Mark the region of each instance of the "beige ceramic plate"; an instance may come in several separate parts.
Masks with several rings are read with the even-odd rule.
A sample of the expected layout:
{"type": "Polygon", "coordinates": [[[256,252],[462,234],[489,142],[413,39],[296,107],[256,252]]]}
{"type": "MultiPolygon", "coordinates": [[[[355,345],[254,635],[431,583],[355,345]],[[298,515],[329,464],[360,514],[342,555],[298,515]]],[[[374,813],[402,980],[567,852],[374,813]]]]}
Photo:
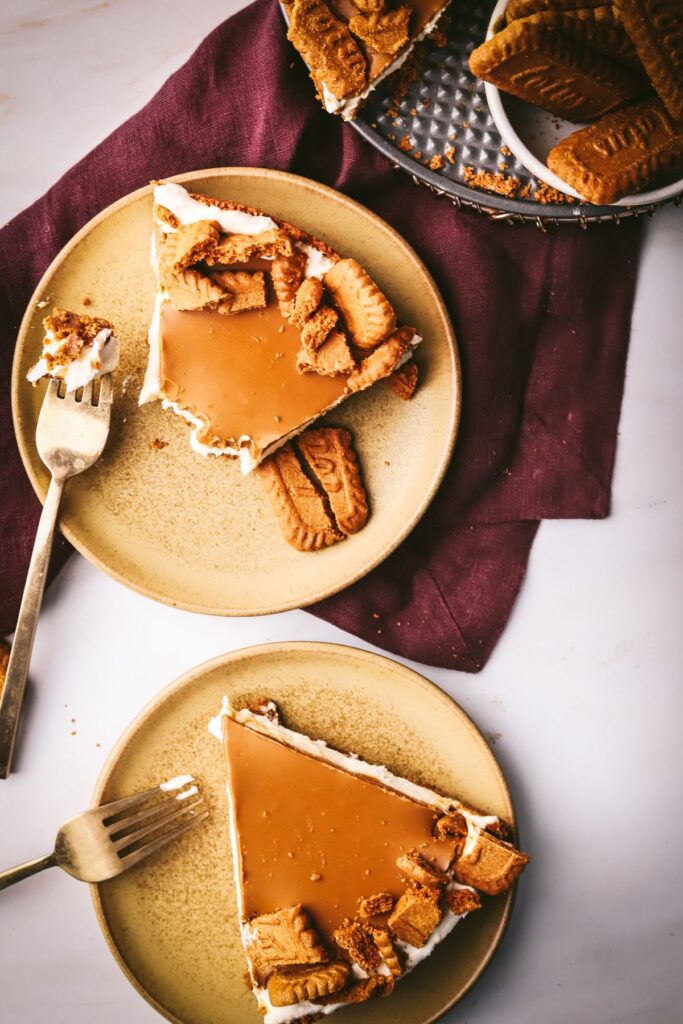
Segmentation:
{"type": "MultiPolygon", "coordinates": [[[[239,937],[228,834],[222,746],[207,733],[207,722],[217,711],[226,692],[237,704],[268,696],[278,701],[289,724],[424,784],[455,794],[514,823],[514,812],[503,774],[484,738],[466,714],[445,693],[416,673],[385,658],[344,646],[308,643],[282,643],[244,649],[206,663],[176,681],[149,704],[118,741],[102,772],[93,797],[95,804],[117,798],[187,771],[200,777],[211,813],[208,823],[164,850],[157,858],[92,889],[98,919],[118,963],[141,994],[167,1019],[184,1024],[259,1024],[255,1001],[244,980],[245,963],[239,937]]],[[[455,929],[430,958],[397,986],[391,998],[340,1011],[333,1018],[341,1024],[429,1024],[456,1002],[478,978],[499,944],[511,910],[512,893],[492,900],[455,929]]]]}
{"type": "Polygon", "coordinates": [[[201,192],[250,204],[311,231],[343,254],[360,259],[392,299],[403,321],[417,326],[424,339],[418,358],[423,379],[414,400],[402,403],[383,385],[355,397],[335,412],[332,422],[346,426],[354,433],[373,511],[366,529],[343,543],[318,553],[299,553],[282,540],[255,476],[243,478],[235,461],[201,457],[189,448],[188,426],[157,403],[140,409],[137,405],[147,354],[146,331],[153,304],[153,282],[149,259],[152,189],[143,188],[108,208],[82,229],[53,262],[34,294],[20,330],[14,363],[12,395],[15,428],[23,461],[38,496],[43,500],[49,479],[35,449],[35,426],[44,386],[33,390],[23,378],[39,354],[45,310],[37,307],[38,300],[98,314],[114,321],[122,344],[111,435],[102,458],[93,469],[68,483],[61,520],[61,531],[85,557],[128,586],[158,600],[194,611],[231,615],[270,613],[309,604],[348,586],[383,560],[407,535],[428,506],[451,456],[460,408],[460,380],[454,336],[443,302],[427,270],[406,242],[383,221],[341,194],[304,178],[269,170],[231,168],[182,174],[175,179],[201,192]],[[157,438],[169,444],[160,451],[150,446],[157,438]]]}

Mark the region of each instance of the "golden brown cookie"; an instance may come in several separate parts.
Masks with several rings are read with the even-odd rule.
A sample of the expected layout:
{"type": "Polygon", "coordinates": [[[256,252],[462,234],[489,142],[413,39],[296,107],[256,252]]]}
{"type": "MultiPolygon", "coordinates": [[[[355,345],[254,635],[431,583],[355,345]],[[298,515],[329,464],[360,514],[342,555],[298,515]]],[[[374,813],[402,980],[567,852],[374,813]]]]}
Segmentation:
{"type": "Polygon", "coordinates": [[[508,22],[527,17],[540,11],[558,11],[581,8],[586,9],[604,5],[604,0],[510,0],[506,12],[506,18],[508,22]]]}
{"type": "Polygon", "coordinates": [[[263,482],[285,539],[294,547],[301,551],[316,551],[345,539],[345,535],[337,528],[324,497],[303,471],[291,443],[287,443],[262,463],[255,471],[263,482]]]}
{"type": "MultiPolygon", "coordinates": [[[[528,102],[535,103],[554,114],[572,121],[591,121],[627,103],[642,91],[642,83],[628,68],[592,50],[554,25],[534,23],[529,17],[512,23],[472,52],[468,61],[472,73],[504,91],[528,102]]],[[[579,26],[584,27],[589,23],[576,21],[579,26]]]]}
{"type": "Polygon", "coordinates": [[[349,27],[352,33],[362,41],[370,51],[395,56],[407,45],[410,37],[409,24],[413,9],[409,6],[402,6],[395,9],[381,13],[360,14],[352,17],[349,21],[349,27]]]}
{"type": "Polygon", "coordinates": [[[412,328],[402,327],[395,331],[389,338],[363,359],[356,369],[349,376],[347,384],[350,391],[362,390],[369,386],[376,381],[388,376],[396,370],[409,349],[415,333],[412,328]]]}
{"type": "Polygon", "coordinates": [[[271,275],[274,290],[279,306],[281,314],[285,317],[289,317],[297,291],[303,282],[307,260],[305,253],[297,252],[291,256],[276,256],[273,261],[271,275]]]}
{"type": "Polygon", "coordinates": [[[233,314],[246,310],[264,308],[266,304],[266,296],[265,277],[262,272],[245,272],[217,271],[210,275],[213,282],[223,289],[224,295],[217,308],[220,313],[233,314]]]}
{"type": "Polygon", "coordinates": [[[225,290],[208,276],[193,268],[189,268],[176,273],[162,276],[163,284],[173,308],[182,311],[196,311],[204,309],[216,309],[221,302],[227,297],[225,290]]]}
{"type": "Polygon", "coordinates": [[[496,895],[508,890],[519,876],[529,862],[529,856],[517,850],[511,845],[486,831],[481,831],[470,849],[465,848],[466,852],[454,863],[454,875],[459,882],[476,888],[489,895],[496,895]]]}
{"type": "Polygon", "coordinates": [[[268,979],[267,989],[271,1004],[275,1007],[291,1006],[303,1001],[317,1001],[343,989],[351,978],[351,969],[347,963],[336,962],[310,967],[293,967],[276,972],[268,979]]]}
{"type": "Polygon", "coordinates": [[[299,451],[326,495],[337,526],[343,534],[348,535],[359,531],[366,523],[368,516],[368,503],[350,433],[342,428],[322,427],[307,430],[295,441],[299,451]]]}
{"type": "Polygon", "coordinates": [[[297,327],[302,328],[307,320],[317,309],[323,297],[323,286],[321,280],[316,277],[309,277],[302,282],[297,290],[292,303],[290,315],[290,319],[297,327]]]}
{"type": "Polygon", "coordinates": [[[437,867],[429,862],[416,850],[411,850],[399,857],[396,862],[401,875],[406,879],[423,885],[437,888],[445,884],[448,880],[446,874],[437,867]]]}
{"type": "Polygon", "coordinates": [[[246,946],[246,950],[254,977],[262,985],[276,969],[287,966],[326,963],[329,959],[316,931],[312,928],[311,919],[300,904],[250,919],[248,927],[249,939],[246,946]]]}
{"type": "MultiPolygon", "coordinates": [[[[542,12],[529,17],[529,23],[553,27],[567,36],[576,40],[579,44],[618,62],[627,64],[630,68],[643,71],[634,46],[620,22],[613,23],[576,17],[579,11],[562,13],[542,12]]],[[[601,8],[594,8],[593,11],[597,11],[601,8]]]]}
{"type": "Polygon", "coordinates": [[[396,396],[405,401],[410,400],[415,392],[418,382],[419,373],[417,364],[411,360],[399,369],[386,378],[386,383],[396,396]]]}
{"type": "Polygon", "coordinates": [[[308,373],[312,372],[325,376],[335,376],[343,374],[349,374],[354,370],[356,365],[344,333],[338,330],[333,330],[318,349],[312,353],[303,347],[297,355],[297,370],[301,373],[308,373]]]}
{"type": "Polygon", "coordinates": [[[394,330],[396,319],[394,311],[390,303],[372,279],[356,260],[350,259],[341,259],[325,275],[324,283],[341,312],[354,345],[362,350],[372,350],[394,330]]]}
{"type": "Polygon", "coordinates": [[[457,888],[453,889],[449,889],[446,895],[446,901],[452,913],[459,916],[481,908],[481,901],[477,892],[470,888],[457,888]]]}
{"type": "Polygon", "coordinates": [[[650,99],[612,114],[564,139],[549,152],[548,167],[587,200],[597,204],[611,204],[626,195],[641,191],[659,178],[683,167],[683,127],[676,126],[658,99],[650,99]]]}
{"type": "Polygon", "coordinates": [[[321,347],[335,327],[338,320],[338,313],[331,306],[322,305],[306,321],[301,330],[301,338],[303,350],[310,355],[315,354],[321,347]]]}
{"type": "Polygon", "coordinates": [[[316,85],[321,89],[323,85],[339,100],[362,91],[366,85],[367,73],[365,58],[346,23],[335,17],[326,3],[321,0],[294,0],[290,7],[289,39],[309,66],[316,85]]]}
{"type": "Polygon", "coordinates": [[[236,264],[245,263],[255,257],[272,258],[280,255],[292,257],[296,252],[292,238],[283,229],[272,229],[253,235],[246,235],[237,233],[221,236],[220,240],[202,257],[208,265],[223,264],[236,264]]]}
{"type": "Polygon", "coordinates": [[[679,0],[615,0],[615,6],[627,32],[635,46],[640,60],[666,109],[676,122],[683,122],[683,3],[679,0]]]}
{"type": "Polygon", "coordinates": [[[176,230],[166,235],[163,241],[160,254],[160,264],[174,272],[178,272],[206,258],[218,242],[220,235],[220,226],[214,222],[208,221],[201,221],[181,226],[176,230]]]}
{"type": "Polygon", "coordinates": [[[334,932],[334,942],[348,955],[349,959],[368,974],[375,973],[382,963],[382,959],[370,931],[369,927],[357,921],[346,918],[334,932]]]}
{"type": "Polygon", "coordinates": [[[439,923],[443,915],[440,905],[440,891],[434,888],[415,885],[409,887],[398,901],[389,919],[389,926],[399,939],[418,948],[424,946],[430,936],[439,923]]]}

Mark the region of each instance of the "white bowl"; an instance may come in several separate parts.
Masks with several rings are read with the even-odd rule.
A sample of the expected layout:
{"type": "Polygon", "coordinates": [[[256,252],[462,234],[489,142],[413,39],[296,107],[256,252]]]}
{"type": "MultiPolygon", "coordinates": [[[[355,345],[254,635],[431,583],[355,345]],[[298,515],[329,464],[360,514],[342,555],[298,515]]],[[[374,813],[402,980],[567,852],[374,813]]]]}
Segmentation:
{"type": "MultiPolygon", "coordinates": [[[[549,151],[562,139],[584,126],[566,121],[536,106],[501,92],[496,86],[486,82],[485,89],[488,105],[495,124],[504,142],[518,160],[533,174],[543,182],[564,193],[585,202],[582,196],[549,169],[546,162],[549,151]]],[[[629,207],[648,205],[670,199],[683,191],[683,178],[661,188],[635,194],[624,197],[612,205],[629,207]]],[[[491,17],[486,38],[490,39],[501,25],[509,0],[498,0],[491,17]]]]}

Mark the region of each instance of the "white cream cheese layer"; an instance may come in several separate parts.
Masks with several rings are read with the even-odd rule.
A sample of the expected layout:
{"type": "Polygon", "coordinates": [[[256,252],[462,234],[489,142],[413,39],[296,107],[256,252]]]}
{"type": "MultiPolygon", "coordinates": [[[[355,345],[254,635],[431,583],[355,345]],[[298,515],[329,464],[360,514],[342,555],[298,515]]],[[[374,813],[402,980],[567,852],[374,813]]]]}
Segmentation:
{"type": "MultiPolygon", "coordinates": [[[[182,226],[205,220],[216,221],[225,233],[253,235],[278,228],[278,224],[270,217],[237,210],[226,210],[217,205],[203,203],[193,198],[183,186],[175,183],[165,183],[154,186],[154,202],[168,210],[177,218],[182,226]]],[[[295,247],[307,255],[308,260],[304,275],[321,277],[332,267],[334,261],[321,250],[309,243],[295,242],[295,247]]],[[[158,222],[161,228],[166,234],[175,230],[164,222],[158,222]]]]}
{"type": "Polygon", "coordinates": [[[48,331],[45,337],[41,358],[30,370],[27,375],[27,380],[34,383],[45,376],[64,381],[68,393],[83,387],[95,379],[114,370],[119,360],[120,348],[118,340],[110,328],[105,328],[98,333],[91,342],[84,344],[76,358],[54,362],[50,370],[46,356],[58,356],[60,349],[64,346],[66,339],[57,339],[52,331],[48,331]]]}
{"type": "Polygon", "coordinates": [[[379,75],[375,77],[363,91],[343,99],[337,98],[328,88],[325,83],[321,82],[323,104],[326,110],[331,113],[340,113],[344,120],[353,120],[359,108],[372,92],[382,81],[401,67],[412,53],[414,46],[434,30],[449,4],[445,4],[428,22],[412,41],[379,75]]]}
{"type": "MultiPolygon", "coordinates": [[[[456,809],[467,819],[469,834],[478,834],[481,829],[497,823],[499,819],[495,816],[477,815],[452,798],[448,798],[393,774],[384,766],[370,764],[354,755],[344,754],[330,747],[322,740],[316,740],[281,725],[276,718],[263,714],[256,714],[248,709],[234,710],[228,697],[224,697],[221,710],[207,725],[212,736],[223,742],[223,718],[228,717],[256,731],[274,738],[309,755],[321,759],[334,766],[369,778],[414,800],[446,811],[456,809]]],[[[266,989],[255,985],[254,992],[265,1024],[284,1024],[314,1014],[329,1014],[347,1005],[342,1002],[323,1005],[305,1000],[291,1006],[274,1007],[266,989]]],[[[408,973],[429,956],[467,914],[456,915],[447,907],[441,920],[424,945],[418,948],[395,938],[394,943],[401,953],[404,965],[404,973],[408,973]]],[[[243,906],[239,866],[239,853],[231,792],[228,784],[230,834],[242,940],[245,951],[252,937],[251,925],[243,922],[243,906]]],[[[464,889],[474,892],[473,888],[451,880],[447,886],[447,891],[464,889]]],[[[358,979],[368,975],[355,964],[351,966],[358,979]]],[[[276,710],[276,706],[271,701],[263,707],[265,712],[276,710]]]]}

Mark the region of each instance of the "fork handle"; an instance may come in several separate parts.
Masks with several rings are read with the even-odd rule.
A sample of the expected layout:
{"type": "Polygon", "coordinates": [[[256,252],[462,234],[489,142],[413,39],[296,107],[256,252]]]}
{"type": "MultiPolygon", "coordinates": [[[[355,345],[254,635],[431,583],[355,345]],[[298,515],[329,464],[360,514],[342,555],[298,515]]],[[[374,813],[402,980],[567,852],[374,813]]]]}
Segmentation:
{"type": "Polygon", "coordinates": [[[43,595],[60,500],[65,480],[52,477],[39,522],[6,674],[5,684],[0,697],[0,779],[9,778],[18,725],[37,622],[43,595]]]}
{"type": "Polygon", "coordinates": [[[51,867],[56,866],[57,862],[54,852],[52,854],[39,858],[0,872],[0,890],[4,889],[22,880],[51,867]]]}

